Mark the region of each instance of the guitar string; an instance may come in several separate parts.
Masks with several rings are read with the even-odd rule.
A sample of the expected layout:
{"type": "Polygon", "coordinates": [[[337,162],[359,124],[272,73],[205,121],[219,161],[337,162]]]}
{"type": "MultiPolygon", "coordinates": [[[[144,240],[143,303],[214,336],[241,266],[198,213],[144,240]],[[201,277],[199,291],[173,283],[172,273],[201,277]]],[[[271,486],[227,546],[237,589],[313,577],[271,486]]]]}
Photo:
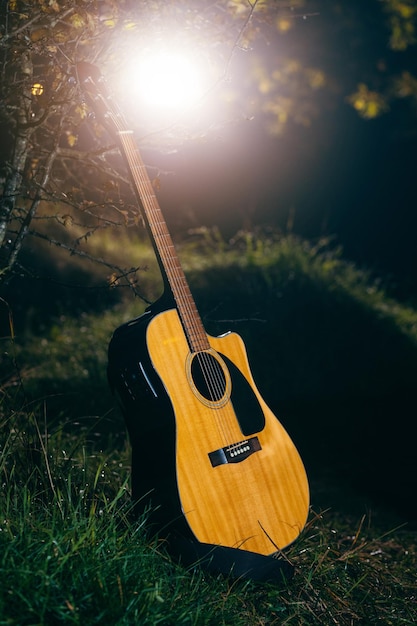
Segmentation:
{"type": "MultiPolygon", "coordinates": [[[[175,296],[175,290],[180,293],[182,300],[186,306],[182,306],[181,301],[178,303],[180,308],[185,309],[188,325],[192,327],[194,337],[191,337],[192,348],[196,351],[210,348],[206,335],[201,332],[202,324],[198,317],[198,312],[192,300],[192,296],[187,287],[185,276],[182,271],[173,254],[169,252],[168,248],[175,249],[169,235],[168,231],[164,228],[165,224],[154,193],[149,194],[146,188],[141,183],[141,176],[139,180],[135,180],[139,187],[143,197],[144,195],[148,200],[148,205],[147,210],[152,212],[152,219],[150,225],[152,229],[153,233],[159,244],[158,248],[164,252],[162,260],[169,268],[170,272],[167,278],[171,277],[176,282],[173,290],[175,296]],[[161,219],[156,220],[156,212],[160,213],[161,219]]],[[[133,152],[133,148],[128,146],[126,140],[124,144],[131,156],[133,152]]]]}
{"type": "MultiPolygon", "coordinates": [[[[180,264],[175,255],[169,252],[168,248],[175,249],[147,173],[143,161],[134,141],[132,132],[123,125],[123,116],[113,102],[114,111],[109,108],[109,97],[103,97],[98,89],[97,97],[101,100],[117,131],[136,186],[145,211],[146,217],[164,268],[168,268],[167,277],[175,282],[171,285],[180,315],[189,335],[189,339],[191,346],[198,358],[212,401],[222,396],[224,386],[221,380],[217,365],[213,368],[212,361],[204,351],[210,348],[209,342],[180,264]],[[155,219],[159,212],[160,218],[155,219]],[[161,256],[161,251],[165,253],[161,256]]],[[[225,442],[232,442],[233,438],[225,432],[225,421],[220,419],[218,409],[215,414],[219,429],[222,433],[225,442]]],[[[232,419],[234,414],[229,401],[228,406],[232,419]]]]}
{"type": "MultiPolygon", "coordinates": [[[[171,255],[164,254],[164,259],[174,271],[171,271],[171,277],[174,281],[173,290],[178,292],[182,300],[178,301],[178,294],[176,300],[183,318],[186,316],[185,323],[188,330],[191,328],[197,337],[198,344],[196,346],[195,337],[193,337],[196,357],[200,366],[211,401],[214,402],[220,399],[224,394],[225,388],[218,369],[218,365],[205,350],[210,347],[207,341],[207,337],[200,321],[197,317],[197,311],[191,295],[187,288],[187,283],[184,284],[185,277],[178,266],[176,261],[171,259],[171,255]],[[202,343],[202,335],[205,339],[202,343]]],[[[167,244],[172,245],[167,237],[162,223],[159,225],[158,219],[156,229],[159,235],[162,233],[162,238],[160,242],[167,252],[166,248],[167,244]]],[[[231,438],[225,427],[225,421],[221,419],[222,415],[215,414],[217,419],[225,440],[230,442],[231,438]]]]}
{"type": "MultiPolygon", "coordinates": [[[[185,322],[188,329],[191,325],[195,338],[190,339],[200,365],[212,401],[219,399],[224,395],[225,383],[217,362],[213,361],[214,357],[205,352],[210,346],[196,307],[181,267],[172,256],[167,248],[175,249],[165,223],[164,219],[154,219],[158,216],[163,217],[157,202],[156,197],[143,164],[139,158],[139,169],[136,162],[138,159],[138,153],[130,132],[119,128],[119,122],[116,126],[131,169],[135,173],[133,177],[143,204],[149,206],[144,206],[147,215],[151,214],[152,220],[148,221],[152,232],[157,239],[156,244],[159,251],[161,247],[165,253],[162,260],[169,268],[171,277],[176,281],[173,291],[175,297],[175,290],[181,295],[182,301],[177,303],[182,316],[186,315],[185,322]],[[138,168],[143,175],[139,177],[137,173],[138,168]],[[204,340],[201,339],[204,332],[204,340]]],[[[219,426],[226,443],[234,441],[230,434],[226,434],[225,427],[230,420],[218,419],[219,426]]],[[[228,412],[231,418],[235,418],[233,410],[228,402],[228,412]]]]}
{"type": "MultiPolygon", "coordinates": [[[[152,222],[155,227],[156,235],[160,235],[158,243],[162,246],[163,259],[170,269],[170,278],[175,282],[172,286],[179,310],[187,330],[191,328],[195,336],[191,338],[193,343],[193,347],[204,378],[211,402],[219,400],[224,394],[225,388],[217,364],[205,350],[210,348],[208,341],[196,308],[181,268],[166,246],[175,250],[169,235],[165,231],[165,222],[161,220],[154,220],[156,213],[160,214],[160,209],[153,206],[152,208],[152,222]]],[[[226,421],[222,415],[216,412],[216,418],[225,441],[231,441],[231,435],[225,428],[226,421]]],[[[154,193],[150,198],[154,201],[154,193]]]]}
{"type": "MultiPolygon", "coordinates": [[[[186,315],[185,323],[188,329],[191,327],[200,345],[196,345],[194,340],[194,349],[203,374],[210,397],[213,402],[221,398],[224,394],[224,386],[217,366],[205,350],[210,348],[205,332],[202,326],[201,320],[197,317],[198,313],[189,291],[187,283],[184,284],[185,278],[181,269],[177,264],[176,260],[171,258],[172,254],[164,255],[164,259],[171,267],[171,278],[175,281],[174,291],[180,292],[181,298],[180,302],[176,299],[183,317],[186,315]]],[[[167,253],[167,245],[175,250],[168,236],[165,232],[164,226],[161,221],[160,227],[158,228],[159,221],[157,221],[157,228],[158,234],[162,236],[161,245],[165,248],[163,252],[167,253]]]]}
{"type": "MultiPolygon", "coordinates": [[[[205,335],[203,336],[200,330],[197,317],[198,314],[196,308],[191,305],[191,295],[187,289],[185,278],[178,263],[176,261],[174,254],[168,250],[170,248],[174,249],[173,243],[170,240],[169,234],[165,228],[165,223],[162,217],[160,210],[157,206],[155,194],[150,188],[149,184],[145,185],[142,180],[145,174],[142,174],[139,179],[135,178],[142,200],[145,200],[145,208],[152,218],[149,222],[162,261],[165,267],[168,267],[169,271],[167,275],[173,289],[174,297],[177,294],[182,297],[176,298],[178,307],[186,317],[185,322],[187,327],[192,330],[190,340],[193,351],[208,349],[209,345],[205,335]]],[[[131,157],[133,148],[127,147],[131,157]]],[[[144,173],[144,166],[140,163],[140,170],[144,173]]]]}

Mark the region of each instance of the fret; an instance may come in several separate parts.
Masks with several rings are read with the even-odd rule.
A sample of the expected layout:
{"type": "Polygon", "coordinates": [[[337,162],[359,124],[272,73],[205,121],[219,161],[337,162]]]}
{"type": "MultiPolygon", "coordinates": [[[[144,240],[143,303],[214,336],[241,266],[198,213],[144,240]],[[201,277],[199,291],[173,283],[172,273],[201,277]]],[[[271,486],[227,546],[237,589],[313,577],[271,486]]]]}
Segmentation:
{"type": "Polygon", "coordinates": [[[141,203],[143,216],[154,245],[160,267],[166,278],[172,292],[183,327],[191,350],[196,351],[206,350],[210,348],[209,342],[196,306],[178,257],[155,193],[154,189],[135,141],[133,131],[125,127],[124,118],[114,105],[109,97],[100,93],[96,95],[97,104],[103,109],[105,120],[110,121],[118,137],[122,153],[130,172],[136,193],[141,203]]]}
{"type": "Polygon", "coordinates": [[[87,75],[84,83],[94,87],[94,99],[96,108],[101,114],[106,127],[117,136],[122,154],[131,175],[134,188],[140,203],[144,220],[156,253],[158,262],[172,292],[181,321],[191,350],[196,351],[209,349],[210,345],[188,284],[166,224],[144,162],[136,144],[133,131],[126,127],[123,116],[103,88],[97,89],[96,80],[96,71],[87,75]]]}
{"type": "Polygon", "coordinates": [[[196,306],[169,232],[145,166],[135,146],[131,134],[122,138],[122,147],[128,151],[126,158],[131,167],[132,175],[136,190],[141,200],[147,222],[151,231],[161,264],[173,294],[191,350],[196,351],[207,350],[210,346],[196,306]],[[129,142],[125,140],[129,137],[129,142]],[[130,147],[125,146],[129,143],[130,147]]]}

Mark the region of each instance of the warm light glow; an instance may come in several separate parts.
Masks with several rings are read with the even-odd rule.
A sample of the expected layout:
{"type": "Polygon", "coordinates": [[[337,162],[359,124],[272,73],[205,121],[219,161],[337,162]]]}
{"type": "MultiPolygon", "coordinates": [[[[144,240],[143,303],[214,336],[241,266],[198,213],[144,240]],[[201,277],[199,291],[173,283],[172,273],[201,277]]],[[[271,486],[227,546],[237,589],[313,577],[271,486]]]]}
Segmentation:
{"type": "Polygon", "coordinates": [[[150,52],[140,58],[131,74],[130,83],[131,90],[135,92],[143,103],[153,108],[163,111],[179,112],[195,103],[203,95],[204,83],[201,76],[202,70],[191,56],[191,53],[187,54],[170,50],[150,52]]]}

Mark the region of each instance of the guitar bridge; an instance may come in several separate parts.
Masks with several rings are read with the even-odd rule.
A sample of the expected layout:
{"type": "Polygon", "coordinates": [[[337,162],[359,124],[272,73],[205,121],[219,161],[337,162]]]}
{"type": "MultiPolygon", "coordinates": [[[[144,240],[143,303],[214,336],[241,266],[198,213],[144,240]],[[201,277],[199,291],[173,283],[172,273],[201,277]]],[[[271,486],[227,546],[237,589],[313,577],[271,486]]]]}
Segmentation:
{"type": "Polygon", "coordinates": [[[238,463],[244,460],[257,451],[261,450],[261,445],[257,436],[232,444],[211,452],[208,454],[212,467],[215,467],[223,464],[232,463],[238,463]]]}

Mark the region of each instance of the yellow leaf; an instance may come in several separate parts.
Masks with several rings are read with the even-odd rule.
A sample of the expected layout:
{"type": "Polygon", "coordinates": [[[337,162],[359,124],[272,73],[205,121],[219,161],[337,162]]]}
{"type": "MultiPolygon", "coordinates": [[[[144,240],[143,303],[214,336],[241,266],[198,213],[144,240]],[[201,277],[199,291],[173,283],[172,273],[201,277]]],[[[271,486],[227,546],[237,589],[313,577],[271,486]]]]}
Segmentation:
{"type": "Polygon", "coordinates": [[[88,107],[86,103],[81,103],[81,104],[77,106],[75,110],[78,115],[79,115],[81,119],[85,119],[87,117],[88,111],[88,107]]]}
{"type": "Polygon", "coordinates": [[[71,215],[67,214],[66,214],[62,216],[62,222],[65,227],[71,226],[73,223],[73,218],[71,215]]]}
{"type": "Polygon", "coordinates": [[[73,148],[76,144],[78,140],[77,136],[71,133],[69,133],[67,137],[67,141],[69,146],[73,148]]]}
{"type": "Polygon", "coordinates": [[[61,43],[65,43],[68,41],[69,37],[69,33],[63,28],[57,28],[54,32],[54,38],[56,42],[61,43]]]}
{"type": "Polygon", "coordinates": [[[293,21],[287,18],[281,17],[277,20],[276,24],[278,31],[282,33],[288,32],[293,26],[293,21]]]}
{"type": "Polygon", "coordinates": [[[237,15],[239,15],[242,13],[246,13],[248,10],[248,6],[245,0],[231,0],[229,3],[231,11],[237,15]]]}
{"type": "Polygon", "coordinates": [[[357,92],[349,96],[347,100],[358,111],[360,115],[366,119],[372,119],[377,117],[388,110],[388,105],[383,96],[377,92],[369,90],[369,88],[364,84],[359,84],[357,92]]]}
{"type": "Polygon", "coordinates": [[[378,116],[380,112],[380,107],[379,107],[377,102],[373,101],[371,101],[367,103],[366,117],[370,118],[374,118],[378,116]]]}
{"type": "Polygon", "coordinates": [[[36,42],[46,37],[48,33],[48,32],[46,28],[40,28],[35,30],[30,33],[30,38],[32,42],[36,42]]]}
{"type": "Polygon", "coordinates": [[[316,69],[309,69],[308,71],[307,69],[307,74],[309,85],[314,89],[318,89],[324,87],[326,80],[325,82],[325,77],[324,73],[320,70],[316,69]]]}
{"type": "Polygon", "coordinates": [[[135,29],[137,25],[135,22],[131,21],[126,21],[123,28],[126,30],[131,30],[135,29]]]}
{"type": "Polygon", "coordinates": [[[79,28],[83,28],[85,24],[85,22],[83,18],[80,14],[76,13],[71,17],[71,23],[73,27],[79,29],[79,28]]]}
{"type": "Polygon", "coordinates": [[[60,7],[57,1],[55,0],[49,0],[49,5],[53,11],[58,12],[60,11],[60,7]]]}
{"type": "Polygon", "coordinates": [[[355,98],[353,101],[353,105],[356,110],[361,111],[365,109],[366,107],[366,101],[362,98],[355,98]]]}
{"type": "Polygon", "coordinates": [[[400,15],[402,17],[405,19],[411,18],[414,12],[415,12],[415,8],[405,3],[398,3],[395,7],[397,11],[400,15]]]}
{"type": "Polygon", "coordinates": [[[111,288],[112,287],[116,287],[119,283],[119,279],[116,273],[112,273],[108,278],[108,282],[111,288]]]}
{"type": "Polygon", "coordinates": [[[39,83],[36,83],[32,85],[31,93],[35,96],[40,96],[42,95],[44,90],[43,85],[39,83]]]}

